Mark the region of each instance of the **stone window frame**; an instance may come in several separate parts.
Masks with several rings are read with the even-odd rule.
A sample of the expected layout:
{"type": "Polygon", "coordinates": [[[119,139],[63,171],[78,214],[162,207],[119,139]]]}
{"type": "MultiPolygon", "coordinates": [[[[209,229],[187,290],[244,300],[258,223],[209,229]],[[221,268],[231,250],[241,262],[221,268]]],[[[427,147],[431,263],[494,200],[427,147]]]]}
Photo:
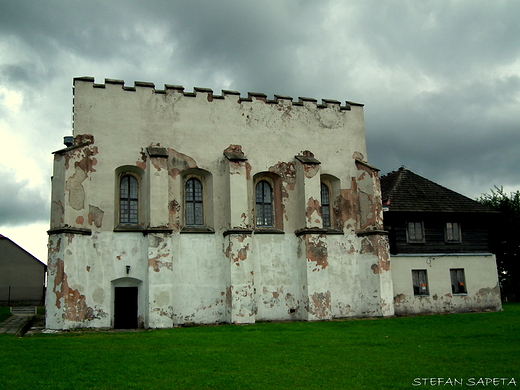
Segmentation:
{"type": "Polygon", "coordinates": [[[192,168],[182,172],[181,176],[182,180],[181,199],[182,209],[181,213],[182,217],[181,228],[180,233],[214,233],[213,222],[213,198],[212,185],[213,181],[211,172],[200,168],[192,168]],[[202,188],[202,215],[203,221],[202,225],[196,224],[187,224],[187,208],[186,187],[189,180],[197,179],[200,183],[202,188]]]}
{"type": "Polygon", "coordinates": [[[144,192],[143,185],[144,181],[143,179],[144,171],[138,167],[134,166],[123,166],[116,169],[116,176],[115,203],[114,201],[115,207],[114,212],[115,226],[114,231],[140,231],[145,229],[145,215],[143,203],[144,192]],[[134,223],[121,223],[121,183],[126,176],[132,176],[137,182],[138,189],[137,190],[137,221],[134,223]]]}
{"type": "Polygon", "coordinates": [[[267,233],[278,234],[283,234],[283,211],[281,181],[281,177],[271,172],[260,172],[255,175],[253,179],[253,195],[252,193],[254,231],[257,234],[267,233]],[[257,186],[260,181],[265,181],[270,185],[272,192],[272,210],[273,216],[272,218],[273,222],[272,226],[256,225],[257,220],[256,191],[257,186]]]}
{"type": "Polygon", "coordinates": [[[450,276],[452,292],[453,295],[467,295],[467,288],[464,268],[451,268],[450,271],[450,276]]]}
{"type": "MultiPolygon", "coordinates": [[[[341,197],[340,179],[330,174],[326,173],[322,173],[320,176],[320,194],[321,196],[321,184],[323,184],[327,187],[329,191],[330,213],[330,226],[328,227],[324,225],[322,227],[332,234],[336,234],[343,231],[343,227],[342,222],[340,205],[338,205],[336,200],[341,197]]],[[[320,204],[322,204],[321,197],[320,197],[320,204]]],[[[322,221],[323,219],[323,211],[322,213],[322,221]]]]}
{"type": "Polygon", "coordinates": [[[426,269],[412,269],[412,285],[414,296],[418,297],[423,296],[429,296],[429,287],[427,271],[426,269]]]}

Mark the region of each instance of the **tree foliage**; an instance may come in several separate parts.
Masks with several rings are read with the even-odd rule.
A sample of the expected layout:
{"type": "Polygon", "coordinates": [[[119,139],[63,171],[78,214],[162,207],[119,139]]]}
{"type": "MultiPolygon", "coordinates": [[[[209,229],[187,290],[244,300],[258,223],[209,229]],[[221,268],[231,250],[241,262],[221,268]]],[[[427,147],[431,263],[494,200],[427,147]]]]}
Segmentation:
{"type": "Polygon", "coordinates": [[[484,194],[476,200],[482,204],[490,207],[502,213],[498,226],[493,226],[491,235],[493,250],[497,258],[497,264],[503,300],[520,300],[520,195],[520,191],[512,192],[509,195],[504,192],[503,187],[496,187],[492,189],[490,194],[484,194]]]}

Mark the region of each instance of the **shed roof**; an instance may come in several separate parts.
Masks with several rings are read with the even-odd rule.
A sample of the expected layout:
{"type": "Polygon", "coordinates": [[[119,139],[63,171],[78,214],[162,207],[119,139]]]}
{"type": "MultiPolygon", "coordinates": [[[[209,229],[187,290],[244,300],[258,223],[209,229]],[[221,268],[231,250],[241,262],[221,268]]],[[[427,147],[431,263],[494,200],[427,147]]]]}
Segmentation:
{"type": "Polygon", "coordinates": [[[383,202],[387,205],[389,211],[412,212],[452,212],[475,213],[498,213],[497,211],[478,202],[429,180],[403,167],[398,170],[390,173],[380,178],[383,202]]]}
{"type": "Polygon", "coordinates": [[[30,253],[23,248],[7,237],[1,234],[0,235],[0,245],[4,245],[3,242],[6,245],[12,245],[17,248],[21,251],[28,255],[29,259],[30,258],[41,265],[46,269],[47,269],[47,265],[30,253]]]}

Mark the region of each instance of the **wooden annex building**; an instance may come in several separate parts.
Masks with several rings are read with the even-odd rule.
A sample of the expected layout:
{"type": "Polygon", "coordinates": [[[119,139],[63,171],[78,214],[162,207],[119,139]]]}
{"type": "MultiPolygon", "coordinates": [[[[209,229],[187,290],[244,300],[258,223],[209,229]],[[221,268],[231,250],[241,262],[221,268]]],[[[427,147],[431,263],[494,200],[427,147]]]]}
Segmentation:
{"type": "Polygon", "coordinates": [[[500,310],[501,306],[495,255],[491,253],[490,242],[490,229],[494,226],[492,222],[499,213],[473,200],[435,183],[405,168],[401,168],[381,178],[385,230],[389,231],[395,314],[481,310],[500,310]]]}

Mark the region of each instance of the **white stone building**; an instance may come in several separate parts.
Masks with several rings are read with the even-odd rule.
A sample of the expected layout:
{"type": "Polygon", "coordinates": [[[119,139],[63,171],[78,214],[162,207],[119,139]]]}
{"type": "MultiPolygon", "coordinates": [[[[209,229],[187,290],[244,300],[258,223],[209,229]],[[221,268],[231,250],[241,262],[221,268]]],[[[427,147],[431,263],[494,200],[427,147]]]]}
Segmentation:
{"type": "Polygon", "coordinates": [[[224,91],[218,96],[208,89],[197,88],[187,93],[182,87],[167,85],[161,91],[150,83],[136,82],[134,87],[127,87],[122,80],[109,80],[97,85],[91,77],[74,79],[73,140],[67,148],[55,152],[49,246],[46,326],[53,329],[131,327],[165,328],[188,323],[253,323],[259,320],[322,320],[355,316],[386,316],[394,314],[387,237],[382,230],[381,197],[377,170],[367,164],[362,104],[301,98],[296,102],[290,97],[276,95],[272,101],[262,94],[250,93],[246,99],[234,91],[224,91]]]}

